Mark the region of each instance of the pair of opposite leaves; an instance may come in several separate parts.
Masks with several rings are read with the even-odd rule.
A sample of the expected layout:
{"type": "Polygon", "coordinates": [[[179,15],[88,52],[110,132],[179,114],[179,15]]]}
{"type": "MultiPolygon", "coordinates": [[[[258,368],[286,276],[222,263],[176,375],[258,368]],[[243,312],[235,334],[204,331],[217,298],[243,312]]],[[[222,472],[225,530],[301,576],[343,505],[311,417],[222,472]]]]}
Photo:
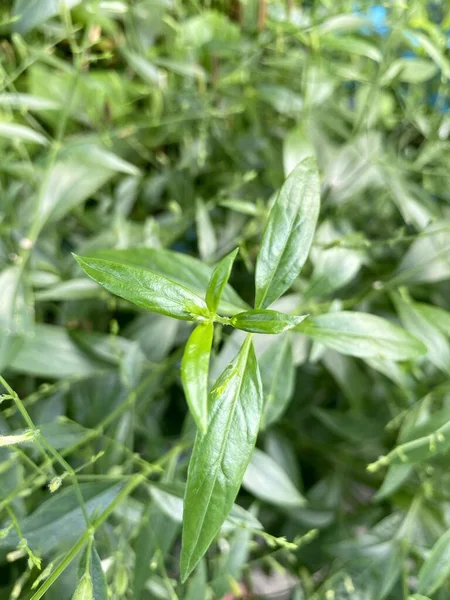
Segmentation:
{"type": "Polygon", "coordinates": [[[79,264],[88,275],[109,291],[145,309],[180,319],[198,323],[187,342],[182,361],[182,379],[187,401],[198,428],[197,434],[189,466],[184,505],[181,563],[181,576],[184,581],[198,563],[218,533],[234,502],[255,446],[263,409],[263,396],[260,376],[252,341],[252,333],[281,333],[300,324],[307,316],[292,316],[266,309],[289,288],[298,275],[309,253],[318,217],[320,204],[320,185],[315,159],[307,158],[294,169],[283,185],[270,211],[257,259],[255,275],[255,309],[241,312],[230,318],[217,315],[220,300],[228,282],[237,249],[222,259],[211,275],[205,301],[189,289],[150,270],[97,258],[75,256],[79,264]],[[250,332],[237,355],[220,376],[208,395],[208,374],[214,321],[250,332]]]}

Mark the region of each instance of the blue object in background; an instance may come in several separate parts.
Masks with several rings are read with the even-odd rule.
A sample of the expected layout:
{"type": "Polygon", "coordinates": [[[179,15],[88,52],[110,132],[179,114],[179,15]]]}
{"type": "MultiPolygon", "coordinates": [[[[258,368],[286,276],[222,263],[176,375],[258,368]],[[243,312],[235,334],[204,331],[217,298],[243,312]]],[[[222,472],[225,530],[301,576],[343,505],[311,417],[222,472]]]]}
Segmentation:
{"type": "Polygon", "coordinates": [[[437,110],[442,113],[450,113],[450,99],[448,96],[446,97],[441,94],[437,93],[433,93],[428,96],[428,102],[430,106],[432,106],[437,110]]]}
{"type": "Polygon", "coordinates": [[[376,5],[371,7],[367,11],[367,15],[371,23],[372,29],[377,33],[382,36],[386,36],[389,32],[390,28],[387,23],[387,19],[388,13],[387,8],[381,5],[376,5]]]}

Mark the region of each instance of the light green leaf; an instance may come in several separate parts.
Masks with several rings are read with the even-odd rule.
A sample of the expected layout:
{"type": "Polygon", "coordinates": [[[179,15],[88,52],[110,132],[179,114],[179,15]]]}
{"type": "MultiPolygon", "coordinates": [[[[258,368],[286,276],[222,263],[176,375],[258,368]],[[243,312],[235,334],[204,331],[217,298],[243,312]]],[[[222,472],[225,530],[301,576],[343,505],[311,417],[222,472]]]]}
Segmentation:
{"type": "MultiPolygon", "coordinates": [[[[185,490],[185,486],[177,486],[172,489],[169,485],[167,490],[151,485],[150,490],[151,496],[162,512],[166,515],[173,521],[177,523],[182,523],[183,515],[183,493],[185,490]]],[[[237,504],[233,504],[228,516],[221,526],[221,532],[225,533],[233,531],[237,528],[263,529],[262,525],[254,515],[237,504]]]]}
{"type": "Polygon", "coordinates": [[[14,17],[20,17],[14,23],[14,30],[22,35],[54,16],[58,15],[64,6],[69,9],[79,4],[82,0],[15,0],[12,13],[14,17]]]}
{"type": "Polygon", "coordinates": [[[450,80],[450,62],[445,55],[445,50],[443,51],[424,33],[421,32],[416,29],[410,30],[405,29],[401,32],[409,44],[413,38],[414,43],[422,47],[442,72],[443,77],[450,80]]]}
{"type": "Polygon", "coordinates": [[[245,472],[242,484],[245,489],[250,492],[257,498],[274,505],[286,508],[292,508],[305,505],[306,501],[283,470],[270,456],[258,449],[255,449],[245,472]]]}
{"type": "Polygon", "coordinates": [[[256,285],[256,308],[265,308],[282,295],[290,286],[298,275],[307,258],[312,242],[320,207],[320,193],[319,180],[316,163],[310,158],[299,164],[289,176],[282,187],[270,212],[263,236],[257,261],[255,277],[256,285]]]}
{"type": "Polygon", "coordinates": [[[197,233],[199,256],[204,260],[210,258],[214,253],[217,247],[217,241],[215,231],[209,215],[209,212],[204,203],[199,199],[196,200],[196,217],[197,233]]]}
{"type": "Polygon", "coordinates": [[[47,138],[29,127],[15,123],[0,122],[0,137],[4,137],[12,141],[19,140],[25,142],[30,142],[42,145],[47,145],[48,141],[47,138]]]}
{"type": "Polygon", "coordinates": [[[185,600],[198,600],[201,598],[207,598],[207,577],[208,575],[206,567],[205,561],[200,561],[189,584],[186,594],[183,598],[185,600]]]}
{"type": "Polygon", "coordinates": [[[34,334],[34,309],[30,291],[26,281],[19,266],[14,266],[5,269],[0,275],[0,372],[4,370],[14,359],[24,344],[26,337],[30,343],[34,334]]]}
{"type": "MultiPolygon", "coordinates": [[[[363,258],[362,253],[356,250],[337,246],[327,247],[313,248],[311,252],[311,260],[314,264],[314,268],[309,285],[305,292],[305,298],[308,299],[312,297],[328,294],[348,284],[356,275],[362,266],[363,258]]],[[[318,243],[325,245],[330,244],[339,239],[340,234],[330,221],[325,221],[318,229],[316,237],[318,243]]]]}
{"type": "Polygon", "coordinates": [[[389,466],[385,477],[381,486],[374,496],[374,499],[378,501],[383,500],[392,494],[408,479],[413,470],[412,464],[397,464],[389,466]]]}
{"type": "Polygon", "coordinates": [[[100,557],[95,547],[93,547],[91,551],[90,573],[92,581],[93,589],[93,594],[94,600],[108,600],[109,596],[107,583],[104,571],[103,570],[100,557]]]}
{"type": "Polygon", "coordinates": [[[203,435],[198,431],[189,467],[184,507],[182,548],[181,555],[181,575],[183,582],[195,567],[214,539],[231,509],[236,497],[255,444],[260,422],[262,409],[262,389],[258,367],[250,336],[248,336],[238,354],[218,379],[210,393],[210,413],[207,432],[203,435]]]}
{"type": "Polygon", "coordinates": [[[199,325],[194,329],[186,344],[181,365],[181,374],[183,386],[190,411],[195,420],[197,426],[202,432],[206,431],[208,412],[207,400],[208,392],[208,380],[210,356],[214,330],[214,324],[212,322],[199,325]]]}
{"type": "Polygon", "coordinates": [[[418,585],[417,589],[419,594],[432,595],[438,588],[442,586],[450,574],[450,530],[449,530],[441,536],[433,547],[431,553],[425,561],[419,573],[418,585]]]}
{"type": "Polygon", "coordinates": [[[431,305],[423,303],[415,303],[415,307],[417,311],[431,323],[441,331],[447,336],[450,337],[450,312],[438,307],[431,305]]]}
{"type": "Polygon", "coordinates": [[[296,168],[299,163],[308,158],[315,158],[315,153],[313,147],[305,132],[305,129],[303,123],[289,132],[284,141],[283,150],[283,161],[285,177],[288,177],[292,171],[296,168]]]}
{"type": "Polygon", "coordinates": [[[215,268],[211,276],[206,294],[206,302],[209,309],[212,313],[216,313],[222,297],[222,295],[227,285],[231,272],[233,264],[239,250],[238,247],[222,259],[215,268]]]}
{"type": "Polygon", "coordinates": [[[426,315],[417,308],[415,303],[410,300],[404,295],[395,292],[392,297],[399,316],[405,328],[425,345],[427,349],[427,357],[436,367],[440,369],[448,375],[450,375],[450,343],[440,329],[427,319],[426,315]]]}
{"type": "Polygon", "coordinates": [[[242,330],[252,333],[269,334],[279,334],[287,331],[297,326],[305,320],[308,315],[296,316],[292,316],[272,310],[250,310],[238,314],[231,318],[231,325],[236,328],[242,330]]]}
{"type": "Polygon", "coordinates": [[[194,293],[177,283],[148,270],[100,259],[85,257],[78,257],[74,255],[78,263],[89,276],[109,291],[133,303],[142,308],[179,319],[188,321],[205,320],[209,318],[209,312],[204,301],[194,293]]]}
{"type": "Polygon", "coordinates": [[[289,335],[285,335],[276,340],[262,355],[259,361],[264,395],[264,405],[263,424],[265,429],[278,420],[285,410],[292,396],[294,383],[295,369],[293,362],[293,357],[291,339],[289,335]]]}
{"type": "Polygon", "coordinates": [[[10,368],[16,372],[34,375],[38,377],[60,379],[68,377],[86,377],[107,368],[106,364],[94,359],[81,350],[74,342],[66,329],[61,327],[44,324],[37,324],[34,336],[22,346],[10,364],[10,368]]]}
{"type": "Polygon", "coordinates": [[[364,56],[373,60],[378,63],[382,60],[382,54],[376,46],[363,39],[349,35],[342,36],[338,35],[327,35],[323,37],[321,42],[324,46],[324,48],[343,53],[347,53],[351,55],[355,55],[364,56]]]}
{"type": "Polygon", "coordinates": [[[19,93],[2,93],[0,96],[0,106],[5,106],[14,109],[34,111],[45,110],[56,110],[61,108],[60,104],[54,101],[29,94],[19,93]]]}
{"type": "Polygon", "coordinates": [[[421,342],[401,328],[382,318],[371,314],[348,311],[342,312],[332,312],[314,317],[311,317],[297,329],[315,340],[341,353],[364,358],[375,358],[380,357],[393,360],[404,360],[417,358],[425,353],[426,349],[422,342],[421,342]]]}
{"type": "MultiPolygon", "coordinates": [[[[103,250],[95,253],[90,256],[146,269],[165,277],[188,288],[202,297],[205,295],[213,272],[213,268],[190,256],[164,249],[142,248],[134,248],[123,250],[103,250]]],[[[226,315],[232,315],[248,308],[248,306],[229,285],[226,285],[219,303],[219,311],[226,315]]]]}
{"type": "Polygon", "coordinates": [[[388,283],[390,286],[408,283],[413,283],[436,282],[450,278],[450,221],[446,220],[440,220],[433,223],[426,228],[422,233],[411,245],[402,260],[399,266],[391,279],[388,283]]]}
{"type": "Polygon", "coordinates": [[[85,573],[81,578],[73,595],[71,600],[94,600],[92,579],[89,573],[85,573]]]}
{"type": "Polygon", "coordinates": [[[95,282],[87,278],[74,278],[67,281],[60,282],[35,293],[35,301],[62,300],[66,301],[75,300],[79,300],[98,297],[102,291],[95,282]]]}
{"type": "Polygon", "coordinates": [[[75,207],[86,200],[117,173],[123,173],[135,175],[139,172],[134,166],[112,153],[103,148],[99,142],[85,141],[82,137],[81,141],[76,141],[64,147],[45,179],[37,201],[39,206],[39,222],[43,224],[48,220],[53,221],[58,220],[75,207]]]}

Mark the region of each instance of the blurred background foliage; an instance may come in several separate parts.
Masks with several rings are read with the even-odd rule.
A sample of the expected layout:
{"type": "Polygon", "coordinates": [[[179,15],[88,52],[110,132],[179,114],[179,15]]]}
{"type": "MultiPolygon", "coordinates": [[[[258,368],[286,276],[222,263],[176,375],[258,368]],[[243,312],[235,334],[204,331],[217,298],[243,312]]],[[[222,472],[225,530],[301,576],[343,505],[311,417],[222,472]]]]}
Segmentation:
{"type": "MultiPolygon", "coordinates": [[[[450,11],[446,1],[374,2],[285,0],[17,0],[0,5],[0,369],[4,378],[0,433],[20,436],[26,428],[39,430],[31,443],[0,448],[0,598],[70,599],[85,568],[84,547],[90,541],[86,522],[96,531],[90,564],[95,599],[116,598],[197,600],[246,596],[301,600],[365,600],[448,599],[450,592],[450,479],[448,468],[450,405],[450,179],[450,11]],[[151,269],[165,269],[204,292],[211,266],[237,245],[241,249],[231,281],[242,307],[254,300],[252,280],[258,246],[273,195],[298,161],[315,153],[323,182],[320,222],[310,260],[291,290],[273,307],[296,314],[355,310],[379,315],[400,324],[425,343],[428,355],[415,361],[395,362],[384,354],[368,357],[354,346],[313,343],[299,333],[256,340],[266,394],[274,394],[280,408],[262,433],[235,509],[203,563],[184,587],[177,581],[182,495],[194,427],[187,413],[179,376],[180,357],[191,326],[156,314],[147,314],[107,293],[83,275],[70,255],[103,249],[154,248],[151,269]],[[366,467],[390,451],[387,460],[366,467]]],[[[217,376],[236,351],[241,336],[224,328],[214,341],[213,375],[217,376]]],[[[143,260],[138,251],[130,251],[130,262],[143,260]]],[[[363,334],[377,343],[377,331],[363,334]]]]}

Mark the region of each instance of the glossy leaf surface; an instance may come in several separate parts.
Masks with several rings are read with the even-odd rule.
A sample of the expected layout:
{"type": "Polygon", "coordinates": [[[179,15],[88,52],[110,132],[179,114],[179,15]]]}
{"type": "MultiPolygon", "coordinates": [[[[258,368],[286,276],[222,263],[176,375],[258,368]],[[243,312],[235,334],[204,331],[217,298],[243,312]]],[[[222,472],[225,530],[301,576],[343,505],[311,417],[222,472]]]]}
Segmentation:
{"type": "Polygon", "coordinates": [[[182,550],[181,557],[181,572],[183,580],[187,578],[218,533],[234,502],[256,441],[262,410],[262,389],[257,362],[250,337],[248,337],[238,354],[218,379],[210,393],[210,412],[206,434],[198,433],[196,439],[189,467],[184,506],[182,550]]]}

